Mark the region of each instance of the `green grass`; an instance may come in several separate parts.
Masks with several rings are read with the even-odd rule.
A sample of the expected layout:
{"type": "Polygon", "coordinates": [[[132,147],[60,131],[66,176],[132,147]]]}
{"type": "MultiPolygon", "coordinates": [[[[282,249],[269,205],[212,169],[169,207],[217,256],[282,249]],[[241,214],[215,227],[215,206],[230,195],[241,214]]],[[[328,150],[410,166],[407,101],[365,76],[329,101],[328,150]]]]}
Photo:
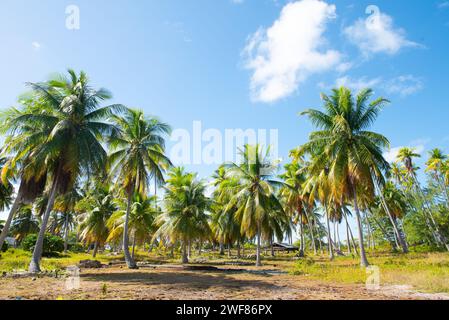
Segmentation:
{"type": "MultiPolygon", "coordinates": [[[[381,253],[373,254],[372,252],[369,258],[371,265],[379,268],[381,285],[409,285],[418,290],[429,292],[442,292],[449,293],[449,253],[410,253],[406,255],[387,253],[381,253]]],[[[344,283],[361,284],[365,284],[368,276],[367,272],[365,268],[360,267],[358,258],[352,257],[337,257],[334,261],[330,261],[323,257],[318,258],[307,258],[297,261],[290,270],[292,274],[306,276],[317,279],[344,283]]]]}
{"type": "MultiPolygon", "coordinates": [[[[48,258],[42,258],[41,266],[43,270],[47,270],[47,271],[64,269],[69,266],[78,264],[82,260],[97,260],[106,264],[110,262],[110,261],[123,259],[123,256],[115,256],[100,254],[94,259],[91,254],[79,253],[69,253],[65,254],[61,254],[56,257],[48,258]]],[[[23,271],[27,270],[29,264],[31,259],[31,253],[20,249],[9,249],[8,251],[0,254],[0,272],[4,272],[23,271]]]]}

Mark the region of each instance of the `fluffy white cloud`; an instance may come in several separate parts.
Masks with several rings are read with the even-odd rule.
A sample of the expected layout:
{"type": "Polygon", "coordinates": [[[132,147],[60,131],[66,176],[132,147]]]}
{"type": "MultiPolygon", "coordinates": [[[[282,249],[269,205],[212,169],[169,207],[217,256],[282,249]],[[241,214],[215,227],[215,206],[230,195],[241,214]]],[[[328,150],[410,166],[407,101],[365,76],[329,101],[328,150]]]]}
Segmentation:
{"type": "Polygon", "coordinates": [[[365,19],[359,19],[352,25],[344,29],[344,33],[347,38],[361,50],[364,55],[368,56],[375,53],[384,53],[392,55],[397,54],[403,47],[414,47],[419,46],[417,43],[407,40],[405,34],[405,30],[399,28],[395,28],[393,20],[390,16],[381,12],[377,12],[365,19]]]}
{"type": "Polygon", "coordinates": [[[41,49],[42,45],[42,44],[36,41],[32,42],[32,45],[33,49],[37,51],[37,50],[41,49]]]}
{"type": "MultiPolygon", "coordinates": [[[[421,154],[426,150],[426,144],[430,141],[427,139],[421,139],[413,142],[408,146],[406,147],[413,148],[416,153],[421,154]]],[[[384,158],[390,163],[397,161],[397,156],[399,152],[399,150],[403,148],[405,146],[399,146],[401,147],[396,147],[392,148],[387,152],[383,153],[384,158]]]]}
{"type": "Polygon", "coordinates": [[[372,88],[377,86],[382,82],[381,78],[367,79],[369,78],[363,77],[358,79],[354,79],[348,76],[344,76],[337,79],[336,82],[335,87],[339,87],[344,86],[351,89],[355,91],[359,91],[366,88],[372,88]]]}
{"type": "Polygon", "coordinates": [[[323,35],[326,29],[327,24],[336,17],[336,7],[320,0],[302,0],[289,3],[283,9],[279,17],[269,29],[261,28],[249,38],[244,53],[246,60],[246,67],[253,71],[251,82],[251,93],[253,101],[268,102],[273,102],[289,95],[296,91],[299,85],[312,74],[336,68],[341,62],[341,55],[338,51],[325,48],[326,40],[323,35]]]}
{"type": "Polygon", "coordinates": [[[423,86],[422,80],[411,75],[404,75],[387,81],[384,85],[384,89],[389,93],[398,94],[402,96],[407,96],[422,90],[423,86]]]}
{"type": "Polygon", "coordinates": [[[337,88],[344,86],[356,92],[366,88],[379,89],[389,94],[399,95],[402,97],[408,96],[417,92],[423,89],[424,85],[421,79],[411,75],[403,75],[390,79],[385,79],[381,77],[373,78],[364,77],[354,78],[346,75],[336,79],[335,83],[330,85],[322,82],[317,85],[322,89],[329,90],[333,88],[337,88]]]}

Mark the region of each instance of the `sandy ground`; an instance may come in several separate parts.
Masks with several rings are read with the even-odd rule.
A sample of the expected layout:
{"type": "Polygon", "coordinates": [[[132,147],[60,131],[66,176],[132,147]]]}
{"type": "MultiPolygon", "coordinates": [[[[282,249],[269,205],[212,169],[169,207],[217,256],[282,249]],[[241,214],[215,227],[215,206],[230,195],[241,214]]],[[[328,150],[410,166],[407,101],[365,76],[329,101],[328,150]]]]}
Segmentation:
{"type": "Polygon", "coordinates": [[[247,272],[201,271],[190,271],[162,266],[157,268],[142,268],[138,270],[129,270],[125,268],[115,267],[111,268],[82,270],[78,289],[68,289],[67,284],[73,283],[66,279],[45,277],[41,278],[0,278],[0,299],[73,300],[83,299],[92,300],[104,299],[109,300],[206,300],[210,299],[241,300],[279,300],[307,300],[360,299],[365,300],[378,299],[439,299],[447,296],[418,294],[404,287],[389,287],[374,291],[368,290],[362,285],[331,284],[309,279],[304,276],[296,276],[285,274],[266,274],[252,273],[250,268],[247,272]]]}

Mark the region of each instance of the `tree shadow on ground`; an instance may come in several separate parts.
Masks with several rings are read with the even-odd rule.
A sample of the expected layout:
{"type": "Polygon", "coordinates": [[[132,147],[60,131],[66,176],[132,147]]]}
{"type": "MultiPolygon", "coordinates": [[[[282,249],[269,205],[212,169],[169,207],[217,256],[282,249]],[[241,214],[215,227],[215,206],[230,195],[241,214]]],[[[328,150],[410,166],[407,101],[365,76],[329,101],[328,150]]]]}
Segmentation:
{"type": "MultiPolygon", "coordinates": [[[[131,284],[138,283],[142,285],[170,285],[185,286],[191,288],[196,288],[207,289],[212,287],[235,288],[256,287],[262,289],[266,289],[275,290],[281,288],[272,283],[257,279],[241,279],[228,276],[232,274],[238,274],[235,272],[226,273],[222,272],[204,272],[202,271],[188,272],[179,271],[175,272],[163,272],[157,271],[153,272],[139,271],[134,272],[127,271],[125,272],[115,271],[108,273],[87,273],[81,276],[83,281],[102,282],[113,282],[127,284],[131,284]]],[[[270,275],[258,275],[258,277],[270,278],[270,275]]]]}

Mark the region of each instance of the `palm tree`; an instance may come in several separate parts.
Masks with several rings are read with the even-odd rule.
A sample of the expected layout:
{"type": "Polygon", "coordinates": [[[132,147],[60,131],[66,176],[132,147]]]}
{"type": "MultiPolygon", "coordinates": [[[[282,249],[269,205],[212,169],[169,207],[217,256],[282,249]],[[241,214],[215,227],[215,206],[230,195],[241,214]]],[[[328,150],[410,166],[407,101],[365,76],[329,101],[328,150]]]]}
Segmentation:
{"type": "Polygon", "coordinates": [[[78,202],[82,199],[82,195],[79,191],[77,187],[74,187],[65,194],[60,196],[55,200],[54,209],[56,211],[59,213],[56,220],[56,229],[61,233],[64,240],[64,252],[67,252],[68,246],[68,240],[69,230],[73,229],[75,225],[76,221],[75,216],[76,214],[75,209],[78,202]]]}
{"type": "Polygon", "coordinates": [[[429,152],[430,156],[426,164],[427,165],[426,172],[432,172],[434,178],[440,187],[442,192],[446,198],[446,204],[449,209],[449,191],[447,186],[444,180],[444,164],[448,157],[444,155],[442,149],[434,149],[429,152]]]}
{"type": "Polygon", "coordinates": [[[12,181],[20,180],[15,199],[10,209],[7,219],[0,235],[0,247],[2,246],[8,234],[11,223],[18,209],[23,205],[30,205],[44,190],[47,178],[46,166],[41,164],[39,167],[33,167],[31,161],[33,154],[33,148],[42,144],[51,132],[50,128],[47,124],[34,122],[28,118],[30,114],[40,113],[46,107],[40,99],[33,96],[30,98],[20,100],[23,106],[22,110],[12,108],[1,114],[1,121],[0,132],[8,134],[5,140],[5,144],[2,150],[2,154],[8,155],[6,162],[3,163],[1,173],[2,185],[7,186],[12,181]]]}
{"type": "Polygon", "coordinates": [[[429,229],[432,233],[435,240],[437,244],[444,246],[449,252],[449,244],[446,238],[439,229],[440,229],[436,222],[429,204],[428,205],[427,200],[417,178],[415,167],[413,162],[413,158],[418,158],[422,156],[414,151],[416,150],[412,148],[405,147],[400,149],[397,156],[398,160],[403,162],[407,175],[411,185],[416,191],[417,195],[421,198],[422,202],[422,211],[427,225],[429,229]]]}
{"type": "Polygon", "coordinates": [[[153,238],[163,237],[169,242],[173,243],[180,241],[182,245],[182,263],[188,263],[188,246],[192,241],[210,238],[211,234],[207,212],[211,205],[211,200],[205,196],[206,186],[204,182],[196,180],[196,174],[185,173],[183,168],[176,168],[170,172],[165,189],[164,203],[165,209],[163,213],[157,218],[156,224],[160,226],[153,238]]]}
{"type": "Polygon", "coordinates": [[[241,222],[241,232],[249,238],[257,237],[256,266],[261,266],[261,259],[260,257],[262,232],[270,219],[270,215],[274,212],[280,212],[285,214],[284,210],[276,195],[276,188],[283,184],[273,179],[278,164],[269,160],[269,150],[263,151],[261,145],[245,145],[241,151],[242,161],[240,164],[232,163],[227,166],[231,177],[238,179],[239,185],[224,211],[229,211],[236,207],[238,208],[235,214],[236,218],[241,222]]]}
{"type": "Polygon", "coordinates": [[[103,121],[115,110],[122,110],[123,106],[117,105],[100,108],[99,103],[112,97],[104,88],[97,91],[89,87],[87,75],[83,71],[78,75],[72,70],[68,70],[69,78],[62,75],[44,83],[28,83],[34,93],[45,106],[40,112],[29,112],[11,120],[11,124],[17,132],[26,132],[29,125],[34,125],[42,129],[38,134],[46,138],[37,145],[34,140],[29,142],[31,154],[25,170],[32,168],[45,168],[51,178],[47,206],[42,219],[41,227],[33,253],[29,268],[29,272],[39,272],[43,246],[44,237],[48,222],[56,197],[69,191],[81,175],[89,176],[96,172],[101,172],[105,167],[107,155],[101,142],[102,138],[110,134],[115,130],[114,126],[103,121]]]}
{"type": "Polygon", "coordinates": [[[280,191],[280,197],[285,205],[285,207],[291,218],[295,220],[299,224],[300,244],[300,257],[304,256],[305,244],[305,233],[304,226],[308,225],[311,232],[313,245],[316,253],[315,243],[313,236],[313,232],[310,227],[310,222],[308,212],[309,209],[307,196],[304,192],[303,187],[307,179],[298,163],[295,162],[290,164],[285,165],[285,173],[280,176],[284,181],[284,185],[280,191]]]}
{"type": "Polygon", "coordinates": [[[338,89],[334,89],[331,96],[322,95],[325,111],[313,110],[307,110],[301,115],[307,115],[314,125],[322,130],[314,132],[310,135],[310,141],[301,148],[305,151],[317,155],[316,160],[327,162],[329,180],[331,184],[331,194],[337,199],[343,196],[351,200],[356,216],[359,234],[359,243],[361,258],[361,266],[369,266],[366,255],[363,240],[363,231],[358,200],[358,194],[363,190],[371,190],[374,197],[374,184],[380,182],[373,179],[380,180],[380,173],[374,176],[372,172],[385,173],[389,170],[389,165],[382,155],[382,150],[390,146],[387,138],[377,133],[367,130],[374,122],[385,104],[389,102],[381,97],[369,103],[373,93],[371,89],[362,90],[355,99],[349,89],[342,87],[338,89]],[[318,155],[318,151],[325,151],[318,155]]]}
{"type": "MultiPolygon", "coordinates": [[[[132,258],[134,258],[134,254],[136,242],[144,242],[147,238],[152,236],[156,232],[154,223],[156,216],[160,212],[154,207],[155,197],[146,197],[137,193],[133,196],[129,218],[129,228],[130,232],[133,236],[133,243],[132,258]]],[[[107,225],[110,231],[107,242],[116,241],[121,238],[123,238],[123,233],[126,214],[127,203],[127,199],[120,198],[117,202],[116,200],[117,206],[120,210],[116,211],[108,220],[107,225]]]]}
{"type": "Polygon", "coordinates": [[[19,244],[27,235],[35,233],[39,231],[39,221],[33,213],[32,207],[29,205],[25,206],[22,206],[18,211],[15,218],[12,223],[10,232],[15,238],[19,244]]]}
{"type": "Polygon", "coordinates": [[[227,176],[227,171],[226,167],[222,165],[214,174],[212,184],[215,188],[213,195],[214,202],[211,208],[212,213],[211,220],[211,228],[216,240],[220,243],[220,254],[224,254],[223,249],[223,244],[228,244],[228,249],[237,240],[238,253],[238,257],[240,257],[240,246],[243,242],[244,238],[241,232],[241,221],[238,221],[235,215],[238,208],[234,207],[226,211],[225,208],[235,191],[238,187],[239,183],[237,179],[227,176]]]}
{"type": "Polygon", "coordinates": [[[116,126],[120,128],[120,132],[112,137],[109,142],[111,151],[109,158],[109,164],[111,177],[115,179],[121,186],[126,194],[127,198],[127,208],[125,218],[123,236],[123,246],[126,262],[129,268],[134,269],[138,267],[129,252],[129,216],[131,211],[132,199],[135,193],[146,194],[151,179],[155,179],[161,185],[164,181],[164,171],[171,166],[171,161],[165,156],[165,137],[170,134],[171,128],[167,125],[154,118],[146,118],[142,111],[136,110],[126,109],[122,116],[113,116],[112,119],[116,126]]]}
{"type": "Polygon", "coordinates": [[[114,196],[108,185],[98,182],[92,188],[82,200],[77,203],[76,210],[81,213],[79,227],[81,239],[88,243],[89,245],[93,243],[94,247],[93,255],[95,258],[99,247],[107,240],[110,231],[107,225],[111,215],[118,209],[114,203],[114,196]]]}
{"type": "MultiPolygon", "coordinates": [[[[0,211],[4,211],[9,208],[12,202],[12,199],[13,187],[10,181],[6,179],[7,180],[3,182],[5,183],[0,182],[0,211]]],[[[4,166],[6,162],[6,158],[0,158],[0,171],[2,171],[4,166]]]]}

